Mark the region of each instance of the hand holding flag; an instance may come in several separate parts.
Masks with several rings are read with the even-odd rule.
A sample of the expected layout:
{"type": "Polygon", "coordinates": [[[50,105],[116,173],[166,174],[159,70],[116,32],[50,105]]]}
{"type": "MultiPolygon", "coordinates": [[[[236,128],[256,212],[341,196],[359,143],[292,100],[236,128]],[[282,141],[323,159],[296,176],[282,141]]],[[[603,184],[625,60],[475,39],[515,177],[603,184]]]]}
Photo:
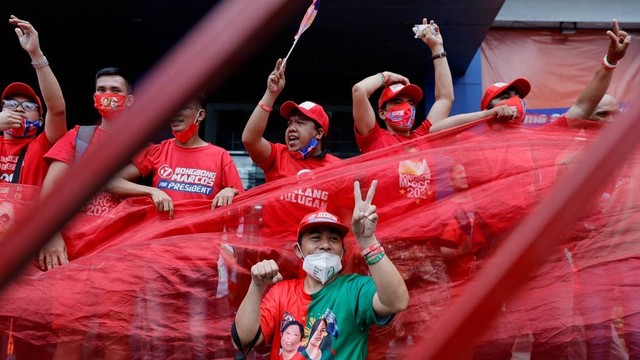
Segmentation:
{"type": "Polygon", "coordinates": [[[283,63],[287,63],[286,62],[302,33],[308,29],[313,22],[317,13],[320,0],[313,0],[312,4],[308,8],[302,20],[298,30],[294,37],[294,41],[292,46],[289,51],[286,57],[284,58],[283,63]]]}

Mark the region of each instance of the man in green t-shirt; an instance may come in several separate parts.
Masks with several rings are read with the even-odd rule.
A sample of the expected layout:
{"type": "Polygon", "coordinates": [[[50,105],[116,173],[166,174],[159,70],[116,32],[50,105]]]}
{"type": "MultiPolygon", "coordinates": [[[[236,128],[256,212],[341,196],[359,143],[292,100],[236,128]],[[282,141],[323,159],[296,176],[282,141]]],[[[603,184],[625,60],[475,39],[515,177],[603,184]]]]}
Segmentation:
{"type": "Polygon", "coordinates": [[[244,299],[237,312],[232,330],[234,346],[245,353],[253,346],[264,341],[272,345],[270,359],[280,359],[282,333],[293,320],[305,325],[305,330],[295,358],[310,358],[333,359],[338,358],[363,359],[367,358],[367,340],[370,325],[387,325],[395,314],[406,309],[409,302],[408,290],[401,276],[376,238],[375,233],[378,217],[375,206],[371,204],[377,184],[375,179],[363,201],[359,182],[354,182],[354,194],[355,202],[352,220],[352,230],[369,269],[370,276],[340,273],[345,247],[344,239],[350,230],[334,215],[322,210],[307,214],[299,224],[297,241],[293,246],[296,254],[303,262],[303,268],[307,274],[306,278],[283,280],[276,262],[272,260],[264,260],[251,267],[252,282],[244,299]],[[276,284],[263,296],[269,284],[276,284]]]}

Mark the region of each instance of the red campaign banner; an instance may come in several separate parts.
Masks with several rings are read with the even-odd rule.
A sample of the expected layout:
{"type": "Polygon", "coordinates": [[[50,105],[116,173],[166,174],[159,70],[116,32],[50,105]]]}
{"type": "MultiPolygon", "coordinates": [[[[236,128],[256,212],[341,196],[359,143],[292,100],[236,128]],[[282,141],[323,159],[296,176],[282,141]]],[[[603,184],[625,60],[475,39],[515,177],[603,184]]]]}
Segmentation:
{"type": "MultiPolygon", "coordinates": [[[[276,259],[286,279],[304,275],[293,251],[296,227],[305,209],[325,192],[341,198],[327,208],[352,205],[353,180],[361,181],[364,192],[374,178],[380,181],[374,201],[380,217],[376,235],[405,280],[410,292],[410,308],[398,315],[389,326],[371,328],[368,358],[400,358],[416,344],[429,339],[434,322],[448,311],[457,311],[456,301],[513,228],[543,199],[557,180],[582,163],[580,156],[595,140],[599,131],[533,130],[514,128],[503,131],[480,131],[462,127],[349,159],[300,177],[286,178],[257,187],[238,196],[232,205],[211,211],[209,201],[177,201],[173,220],[155,210],[149,198],[128,198],[115,208],[110,218],[76,221],[64,229],[66,240],[75,250],[71,263],[44,273],[32,265],[0,293],[0,331],[5,352],[8,343],[18,359],[43,359],[85,351],[99,359],[108,352],[129,358],[233,358],[234,352],[230,338],[231,323],[250,281],[249,268],[260,259],[276,259]],[[266,224],[266,212],[278,208],[283,221],[266,224]]],[[[573,229],[545,253],[531,254],[544,262],[504,304],[493,324],[488,324],[474,351],[484,359],[496,359],[521,347],[547,358],[559,358],[567,348],[589,349],[594,352],[622,343],[621,351],[631,354],[638,350],[640,304],[634,291],[640,284],[634,275],[640,268],[638,196],[640,153],[634,152],[624,166],[593,196],[594,200],[573,229]]],[[[347,236],[343,272],[368,273],[351,234],[347,236]]],[[[269,353],[262,346],[256,352],[269,353]]]]}
{"type": "MultiPolygon", "coordinates": [[[[531,92],[526,96],[527,114],[524,125],[537,126],[550,122],[569,108],[600,66],[610,41],[605,30],[580,30],[575,34],[560,34],[557,29],[541,30],[507,29],[491,29],[486,36],[481,47],[482,75],[483,89],[496,82],[508,82],[518,77],[527,78],[532,84],[531,92]]],[[[615,71],[608,92],[619,100],[623,106],[633,100],[634,89],[631,85],[640,82],[640,47],[631,44],[615,71]]],[[[637,38],[640,34],[636,31],[628,31],[632,38],[637,38]]]]}

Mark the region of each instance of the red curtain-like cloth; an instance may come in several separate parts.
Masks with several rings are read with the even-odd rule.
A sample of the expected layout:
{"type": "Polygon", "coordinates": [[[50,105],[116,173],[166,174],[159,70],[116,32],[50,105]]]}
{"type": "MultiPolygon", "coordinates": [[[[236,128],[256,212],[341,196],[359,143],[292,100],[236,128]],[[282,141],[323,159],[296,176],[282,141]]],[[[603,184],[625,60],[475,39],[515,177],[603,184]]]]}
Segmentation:
{"type": "MultiPolygon", "coordinates": [[[[560,34],[557,29],[545,30],[491,29],[481,45],[482,57],[482,83],[484,88],[496,82],[508,82],[518,77],[525,77],[531,82],[532,88],[530,93],[526,98],[528,110],[535,112],[539,109],[569,108],[599,67],[608,47],[609,39],[605,30],[580,30],[575,34],[560,34]]],[[[632,101],[634,92],[633,84],[640,82],[640,47],[631,45],[615,70],[609,92],[622,102],[632,101]]],[[[628,31],[635,39],[640,35],[637,31],[628,31]]]]}
{"type": "MultiPolygon", "coordinates": [[[[301,178],[293,177],[256,187],[237,197],[232,205],[211,211],[207,201],[177,202],[173,220],[156,211],[148,198],[128,198],[114,210],[114,215],[98,222],[87,221],[64,231],[76,250],[69,264],[44,273],[32,265],[0,292],[0,331],[2,335],[2,356],[14,356],[18,359],[51,359],[57,345],[79,342],[85,358],[103,358],[106,351],[116,351],[135,359],[231,358],[234,354],[230,334],[232,320],[249,284],[249,269],[258,259],[275,258],[286,277],[301,276],[300,264],[292,249],[296,229],[283,220],[280,231],[263,232],[264,212],[272,207],[294,207],[290,193],[313,195],[313,189],[327,189],[351,200],[353,179],[361,182],[365,191],[374,178],[380,181],[374,200],[380,216],[377,236],[405,279],[411,295],[410,308],[397,316],[389,326],[372,328],[369,359],[400,358],[411,345],[429,337],[434,321],[446,311],[456,311],[456,300],[512,228],[538,204],[560,176],[568,176],[583,160],[580,155],[598,136],[597,131],[549,131],[514,129],[491,131],[484,122],[473,128],[458,128],[350,159],[301,178]]],[[[513,352],[522,351],[547,359],[588,352],[609,351],[617,345],[624,354],[635,354],[640,345],[640,302],[638,296],[640,261],[639,155],[633,152],[627,161],[593,197],[593,202],[573,229],[545,253],[530,254],[544,261],[519,290],[503,300],[502,311],[476,344],[462,344],[484,359],[510,358],[513,352]]],[[[348,235],[343,272],[368,273],[352,235],[348,235]]],[[[16,196],[17,186],[4,183],[6,202],[18,210],[30,197],[16,196]]]]}

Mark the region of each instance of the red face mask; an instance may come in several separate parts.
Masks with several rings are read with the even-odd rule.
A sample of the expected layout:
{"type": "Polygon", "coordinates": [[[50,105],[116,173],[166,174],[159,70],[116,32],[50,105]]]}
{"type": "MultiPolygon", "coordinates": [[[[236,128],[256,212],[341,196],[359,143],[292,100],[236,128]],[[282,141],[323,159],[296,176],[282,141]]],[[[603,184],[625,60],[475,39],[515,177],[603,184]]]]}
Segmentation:
{"type": "Polygon", "coordinates": [[[127,96],[123,94],[109,93],[100,93],[94,95],[94,106],[96,110],[100,113],[103,118],[107,119],[111,119],[115,117],[125,110],[126,106],[125,101],[126,103],[127,96]]]}
{"type": "Polygon", "coordinates": [[[514,119],[509,120],[506,124],[516,127],[520,126],[524,122],[526,114],[526,105],[523,99],[518,96],[512,96],[512,97],[497,104],[494,106],[506,105],[514,108],[517,110],[518,116],[514,119]]]}
{"type": "Polygon", "coordinates": [[[21,126],[18,128],[12,128],[5,130],[5,132],[15,138],[27,138],[35,136],[42,125],[42,122],[38,119],[34,121],[24,118],[23,117],[21,126]]]}
{"type": "Polygon", "coordinates": [[[385,121],[387,125],[397,130],[403,131],[410,130],[413,125],[415,118],[415,107],[408,102],[403,102],[392,106],[387,109],[385,115],[385,121]]]}
{"type": "Polygon", "coordinates": [[[185,129],[181,131],[178,132],[174,131],[172,132],[176,140],[181,143],[185,143],[190,139],[198,132],[199,126],[194,122],[185,129]]]}

